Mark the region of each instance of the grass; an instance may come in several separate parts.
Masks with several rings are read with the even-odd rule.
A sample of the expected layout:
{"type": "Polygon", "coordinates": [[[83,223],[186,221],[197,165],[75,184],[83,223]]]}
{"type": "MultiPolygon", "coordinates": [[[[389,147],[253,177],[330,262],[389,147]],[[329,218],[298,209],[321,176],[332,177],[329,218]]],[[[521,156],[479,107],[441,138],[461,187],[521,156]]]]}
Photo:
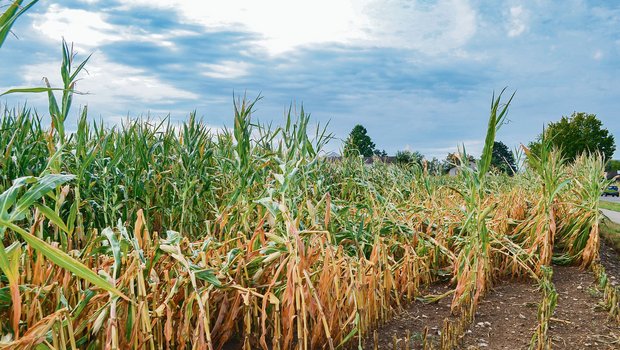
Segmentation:
{"type": "Polygon", "coordinates": [[[620,252],[620,224],[611,221],[607,219],[603,219],[601,226],[601,235],[604,240],[609,244],[618,252],[620,252]]]}
{"type": "Polygon", "coordinates": [[[600,208],[618,212],[620,212],[620,202],[612,202],[604,200],[600,200],[599,205],[600,208]]]}

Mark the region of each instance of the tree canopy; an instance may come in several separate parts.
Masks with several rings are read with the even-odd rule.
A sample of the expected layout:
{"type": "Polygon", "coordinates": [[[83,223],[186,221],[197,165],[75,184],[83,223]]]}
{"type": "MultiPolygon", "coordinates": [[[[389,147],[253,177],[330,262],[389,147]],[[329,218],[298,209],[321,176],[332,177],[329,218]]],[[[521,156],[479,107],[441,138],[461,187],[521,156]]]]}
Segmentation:
{"type": "Polygon", "coordinates": [[[497,169],[511,176],[514,175],[516,168],[516,164],[515,159],[513,154],[503,142],[499,141],[495,141],[493,146],[492,155],[491,165],[497,169]]]}
{"type": "Polygon", "coordinates": [[[385,150],[375,149],[373,152],[374,155],[378,157],[387,157],[388,154],[387,153],[385,150]]]}
{"type": "Polygon", "coordinates": [[[405,150],[403,151],[398,151],[396,154],[396,162],[399,164],[415,164],[422,165],[422,163],[424,159],[424,157],[420,152],[416,151],[412,152],[412,151],[405,150]]]}
{"type": "Polygon", "coordinates": [[[375,146],[371,139],[367,134],[366,128],[361,125],[356,125],[352,130],[347,139],[345,143],[344,150],[344,155],[347,156],[361,155],[365,157],[372,157],[375,146]]]}
{"type": "MultiPolygon", "coordinates": [[[[553,146],[560,148],[564,157],[569,161],[573,161],[576,157],[584,152],[599,152],[605,156],[605,159],[611,159],[616,148],[614,138],[607,129],[603,128],[602,122],[597,118],[595,114],[589,114],[581,112],[575,112],[569,117],[563,116],[560,121],[554,123],[550,123],[545,131],[545,137],[549,139],[553,146]]],[[[532,152],[537,153],[540,147],[540,141],[543,135],[539,135],[538,140],[529,144],[530,148],[532,152]]]]}
{"type": "Polygon", "coordinates": [[[606,171],[616,171],[620,170],[620,160],[610,160],[606,165],[606,171]]]}

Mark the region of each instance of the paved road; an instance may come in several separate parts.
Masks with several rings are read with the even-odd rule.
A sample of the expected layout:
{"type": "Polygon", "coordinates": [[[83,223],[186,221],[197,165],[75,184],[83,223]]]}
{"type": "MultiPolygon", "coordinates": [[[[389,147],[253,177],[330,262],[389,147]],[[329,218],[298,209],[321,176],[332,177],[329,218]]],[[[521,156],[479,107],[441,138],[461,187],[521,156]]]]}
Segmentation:
{"type": "MultiPolygon", "coordinates": [[[[620,212],[613,211],[604,209],[601,209],[602,213],[607,216],[610,220],[620,224],[620,212]]],[[[601,197],[601,200],[612,202],[620,203],[620,198],[618,197],[601,197]]]]}
{"type": "Polygon", "coordinates": [[[620,212],[612,211],[604,209],[600,209],[602,213],[610,219],[610,220],[615,222],[616,223],[620,224],[620,212]]]}
{"type": "Polygon", "coordinates": [[[620,203],[620,197],[613,197],[605,196],[601,196],[600,199],[606,201],[620,203]]]}

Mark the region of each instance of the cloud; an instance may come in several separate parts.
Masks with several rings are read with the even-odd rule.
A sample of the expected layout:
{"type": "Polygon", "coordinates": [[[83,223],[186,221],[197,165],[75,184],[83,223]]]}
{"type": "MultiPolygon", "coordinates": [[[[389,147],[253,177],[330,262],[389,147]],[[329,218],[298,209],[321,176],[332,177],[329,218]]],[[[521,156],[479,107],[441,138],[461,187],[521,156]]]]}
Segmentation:
{"type": "Polygon", "coordinates": [[[418,149],[421,153],[425,154],[427,158],[431,159],[431,158],[435,157],[439,159],[445,159],[448,153],[452,153],[464,150],[468,154],[478,157],[481,155],[484,145],[484,141],[480,140],[467,140],[454,144],[449,144],[444,141],[443,144],[436,147],[422,147],[418,149]]]}
{"type": "Polygon", "coordinates": [[[477,27],[477,19],[476,12],[467,1],[457,0],[439,1],[435,3],[430,3],[419,1],[407,2],[400,0],[388,0],[384,1],[369,1],[365,12],[369,26],[367,44],[383,47],[406,48],[418,50],[427,53],[435,54],[444,53],[463,46],[475,35],[477,27]]]}
{"type": "Polygon", "coordinates": [[[463,46],[476,33],[476,13],[467,0],[448,0],[431,3],[424,1],[386,0],[323,0],[307,1],[271,0],[263,1],[245,0],[223,3],[213,6],[206,2],[199,4],[194,1],[184,0],[137,0],[123,5],[129,9],[139,6],[157,7],[177,11],[185,21],[200,24],[213,31],[242,30],[257,34],[257,43],[273,55],[287,52],[299,47],[327,43],[361,47],[383,47],[415,49],[428,53],[441,53],[463,46]]]}
{"type": "MultiPolygon", "coordinates": [[[[157,116],[170,114],[173,121],[185,120],[192,109],[212,125],[232,125],[232,97],[246,93],[248,97],[263,96],[254,115],[262,121],[280,123],[291,100],[312,113],[312,120],[323,123],[331,119],[329,131],[344,139],[356,123],[364,124],[376,145],[392,154],[406,145],[427,155],[442,158],[464,140],[469,153],[480,153],[474,141],[484,139],[491,93],[506,86],[517,91],[509,117],[513,121],[501,130],[497,137],[511,147],[534,139],[546,123],[578,110],[597,114],[611,133],[620,134],[616,119],[620,104],[616,87],[619,78],[620,6],[609,2],[573,0],[566,2],[511,0],[487,3],[469,0],[341,0],[308,2],[276,0],[255,1],[243,0],[215,5],[186,0],[106,0],[88,4],[81,0],[61,1],[41,2],[13,28],[20,39],[9,38],[2,49],[1,84],[15,86],[40,85],[42,75],[58,75],[58,64],[39,65],[59,54],[58,40],[63,35],[87,53],[95,51],[90,71],[78,85],[78,89],[92,94],[76,97],[75,105],[89,103],[91,117],[118,122],[118,116],[137,116],[148,111],[157,116]]],[[[32,107],[35,95],[7,97],[13,106],[27,98],[32,107]]],[[[37,107],[46,105],[45,95],[37,95],[37,107]]],[[[337,151],[342,145],[337,140],[328,146],[337,151]]]]}
{"type": "Polygon", "coordinates": [[[602,51],[600,50],[596,50],[593,55],[592,57],[596,60],[597,60],[597,61],[602,59],[604,55],[602,51]]]}
{"type": "Polygon", "coordinates": [[[508,37],[517,37],[524,33],[527,29],[528,13],[523,7],[522,5],[510,7],[509,13],[508,32],[508,37]]]}
{"type": "Polygon", "coordinates": [[[217,79],[236,79],[244,77],[248,75],[251,65],[246,62],[240,61],[226,60],[218,63],[210,64],[202,64],[200,67],[202,70],[201,74],[207,77],[217,79]]]}
{"type": "Polygon", "coordinates": [[[89,49],[116,42],[146,42],[174,49],[174,39],[181,36],[189,36],[197,34],[186,30],[167,30],[162,33],[154,33],[135,26],[127,26],[111,24],[105,12],[63,7],[57,4],[51,4],[45,13],[31,15],[33,28],[49,39],[56,40],[61,37],[65,37],[67,41],[73,42],[77,47],[89,49]]]}
{"type": "MultiPolygon", "coordinates": [[[[87,95],[76,95],[74,99],[81,104],[89,104],[103,110],[119,110],[123,113],[134,104],[149,104],[155,106],[173,105],[181,100],[198,99],[198,95],[192,92],[181,89],[160,80],[155,76],[142,69],[123,65],[114,62],[101,53],[95,53],[86,67],[88,71],[82,73],[81,78],[76,85],[76,90],[87,95]]],[[[22,74],[23,80],[20,85],[27,86],[40,86],[42,77],[49,77],[52,86],[61,86],[60,77],[48,75],[58,71],[59,63],[42,63],[25,66],[22,74]]]]}

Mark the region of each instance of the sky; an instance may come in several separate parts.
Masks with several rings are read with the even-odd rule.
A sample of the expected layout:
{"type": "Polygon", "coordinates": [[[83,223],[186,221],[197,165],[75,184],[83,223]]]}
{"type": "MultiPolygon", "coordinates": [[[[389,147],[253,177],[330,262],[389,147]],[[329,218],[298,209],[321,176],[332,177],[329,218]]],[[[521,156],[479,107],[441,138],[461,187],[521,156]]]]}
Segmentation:
{"type": "MultiPolygon", "coordinates": [[[[276,0],[202,1],[176,0],[73,0],[65,1],[40,1],[13,28],[14,35],[0,49],[0,92],[13,87],[41,86],[45,76],[56,86],[60,85],[61,38],[73,43],[79,60],[93,54],[76,88],[85,94],[76,97],[67,129],[75,128],[79,106],[88,106],[89,117],[114,125],[128,118],[169,116],[174,123],[183,122],[193,110],[215,131],[233,124],[233,96],[261,97],[253,117],[265,123],[282,123],[289,106],[311,113],[313,123],[328,124],[335,138],[327,148],[337,152],[355,124],[364,124],[376,146],[392,154],[399,150],[411,150],[442,159],[462,144],[470,154],[481,153],[492,95],[507,87],[508,94],[516,92],[508,118],[497,137],[511,148],[534,140],[546,124],[576,112],[595,113],[620,144],[620,1],[480,0],[276,0]]],[[[0,100],[10,106],[26,103],[45,115],[47,98],[42,95],[13,95],[0,100]]]]}

